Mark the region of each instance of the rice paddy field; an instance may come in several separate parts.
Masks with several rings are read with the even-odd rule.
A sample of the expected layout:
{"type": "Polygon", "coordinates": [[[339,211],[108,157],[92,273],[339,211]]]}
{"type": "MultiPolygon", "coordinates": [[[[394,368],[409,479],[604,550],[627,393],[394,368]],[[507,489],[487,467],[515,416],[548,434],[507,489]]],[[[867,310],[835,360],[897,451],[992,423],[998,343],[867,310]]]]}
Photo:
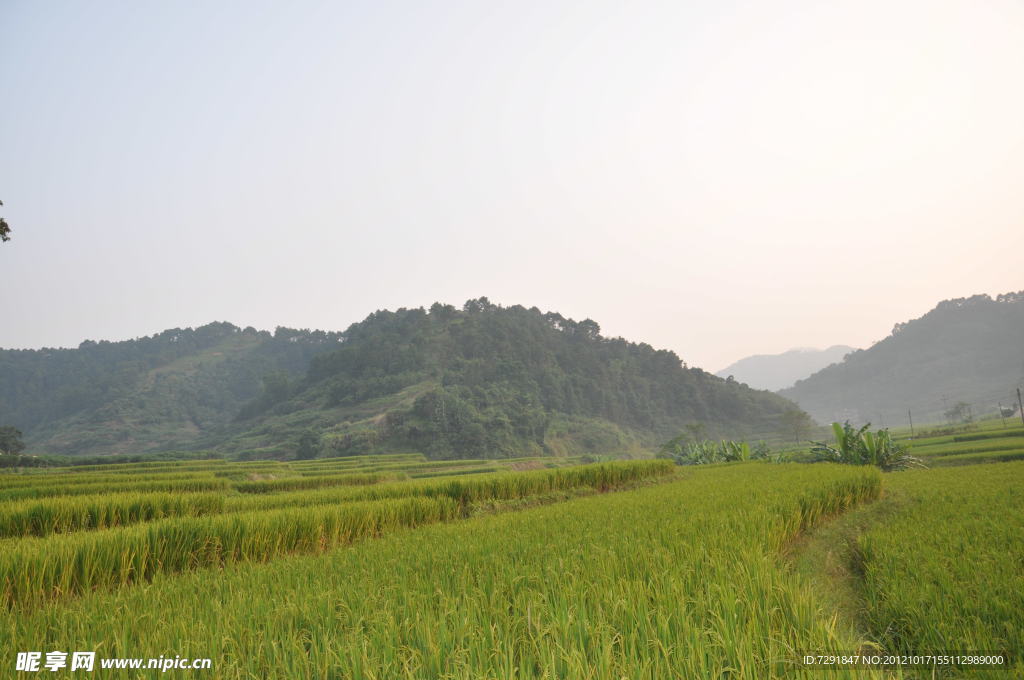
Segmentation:
{"type": "Polygon", "coordinates": [[[902,443],[910,445],[912,454],[923,459],[929,467],[939,467],[991,462],[1005,462],[1024,459],[1024,425],[1019,418],[982,421],[971,428],[952,434],[930,435],[927,430],[917,433],[917,437],[911,437],[908,432],[902,432],[902,443]]]}
{"type": "Polygon", "coordinates": [[[913,453],[929,460],[930,469],[883,474],[871,467],[761,462],[679,467],[661,459],[586,463],[582,458],[433,461],[414,453],[299,461],[141,463],[0,474],[0,662],[12,677],[152,677],[380,679],[543,679],[1024,677],[1024,463],[1008,457],[1024,440],[1023,427],[1017,435],[982,429],[972,441],[945,435],[916,441],[913,453]],[[17,652],[95,651],[97,659],[210,658],[206,669],[118,669],[17,671],[17,652]],[[1000,654],[1007,660],[998,668],[959,663],[905,665],[807,665],[805,656],[1000,654]]]}

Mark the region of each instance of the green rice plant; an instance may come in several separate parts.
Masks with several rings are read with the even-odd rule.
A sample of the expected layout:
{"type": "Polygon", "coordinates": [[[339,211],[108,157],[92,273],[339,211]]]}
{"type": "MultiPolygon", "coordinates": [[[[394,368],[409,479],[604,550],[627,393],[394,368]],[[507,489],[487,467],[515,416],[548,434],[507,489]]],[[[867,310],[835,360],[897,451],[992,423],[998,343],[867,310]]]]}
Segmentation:
{"type": "Polygon", "coordinates": [[[674,470],[673,463],[663,460],[647,460],[596,464],[569,468],[522,473],[495,474],[484,477],[465,479],[452,479],[436,485],[426,487],[428,497],[445,496],[457,500],[464,506],[484,500],[505,500],[584,486],[588,486],[600,491],[605,491],[628,482],[672,474],[674,470]]]}
{"type": "Polygon", "coordinates": [[[984,432],[967,435],[958,435],[953,437],[953,442],[981,441],[986,441],[996,439],[1011,438],[1009,437],[1017,438],[1024,437],[1024,429],[1019,428],[990,432],[984,432]]]}
{"type": "Polygon", "coordinates": [[[1024,462],[1012,462],[996,466],[986,465],[902,473],[887,479],[892,487],[894,515],[885,522],[875,525],[857,540],[857,561],[863,576],[865,616],[885,651],[902,654],[961,653],[985,652],[1006,654],[1012,661],[1012,669],[948,669],[952,675],[970,672],[970,677],[1024,677],[1024,506],[1024,462]]]}
{"type": "Polygon", "coordinates": [[[669,461],[624,461],[571,468],[567,470],[541,470],[521,472],[504,472],[474,478],[470,480],[440,479],[360,486],[347,486],[262,495],[246,495],[227,499],[225,507],[226,511],[236,511],[331,504],[358,501],[419,496],[434,497],[446,496],[459,502],[465,512],[468,503],[496,500],[506,500],[555,491],[593,487],[603,491],[626,484],[671,475],[675,469],[669,461]]]}
{"type": "Polygon", "coordinates": [[[465,468],[461,469],[457,468],[451,468],[438,470],[413,472],[408,475],[414,479],[422,479],[453,476],[472,475],[476,475],[500,472],[506,470],[510,469],[502,466],[489,465],[491,466],[485,466],[465,468]]]}
{"type": "Polygon", "coordinates": [[[1021,449],[958,454],[952,455],[945,455],[928,459],[932,466],[939,467],[965,465],[971,465],[981,463],[995,463],[1015,461],[1024,459],[1024,448],[1021,449]]]}
{"type": "Polygon", "coordinates": [[[297,510],[291,509],[207,517],[174,518],[136,527],[20,540],[0,556],[0,600],[8,607],[33,606],[46,599],[62,598],[93,590],[152,580],[155,576],[244,561],[265,561],[287,553],[323,551],[331,547],[382,534],[398,528],[451,519],[457,515],[457,505],[447,498],[411,498],[297,510]]]}
{"type": "Polygon", "coordinates": [[[999,452],[1005,451],[1024,450],[1024,441],[1006,438],[987,442],[958,442],[933,445],[915,445],[915,451],[930,458],[961,454],[999,452]]]}
{"type": "Polygon", "coordinates": [[[59,497],[0,505],[0,537],[37,536],[122,526],[174,516],[195,516],[220,513],[224,507],[224,495],[211,493],[124,493],[89,496],[59,497]]]}
{"type": "Polygon", "coordinates": [[[212,471],[217,469],[221,466],[229,464],[225,459],[208,459],[206,460],[159,461],[69,466],[53,468],[48,468],[47,472],[63,474],[83,474],[105,472],[138,474],[143,471],[158,471],[167,470],[190,471],[212,471]]]}
{"type": "Polygon", "coordinates": [[[132,475],[122,474],[103,473],[92,475],[62,475],[49,473],[34,475],[24,475],[9,477],[0,477],[0,491],[20,488],[54,486],[74,486],[106,483],[121,485],[140,482],[161,481],[204,480],[214,479],[214,474],[210,472],[169,472],[165,473],[144,473],[132,475]]]}
{"type": "MultiPolygon", "coordinates": [[[[156,573],[170,573],[220,563],[208,554],[225,555],[222,562],[267,559],[289,552],[308,551],[316,526],[325,527],[327,538],[320,539],[324,547],[346,541],[337,537],[338,518],[387,517],[398,510],[402,525],[422,524],[416,509],[438,507],[444,510],[435,521],[466,515],[469,504],[483,500],[519,498],[553,490],[576,488],[585,485],[601,490],[674,470],[668,461],[640,461],[556,470],[506,474],[467,483],[455,480],[421,484],[392,484],[392,493],[410,494],[405,497],[379,497],[372,501],[358,502],[355,497],[310,508],[293,505],[272,511],[274,496],[253,496],[254,502],[230,507],[234,512],[223,516],[168,519],[137,527],[22,540],[0,557],[0,573],[8,605],[79,593],[89,588],[121,585],[139,580],[148,580],[156,573]],[[105,558],[120,555],[120,561],[105,558]]],[[[93,515],[80,517],[80,522],[102,523],[96,503],[84,505],[93,515]]],[[[30,512],[31,508],[12,516],[12,525],[24,529],[32,523],[16,519],[30,512]]],[[[373,532],[356,531],[355,536],[377,535],[373,532]]],[[[53,521],[37,523],[52,528],[53,521]]]]}
{"type": "Polygon", "coordinates": [[[410,454],[388,454],[366,455],[316,459],[301,461],[292,461],[289,465],[296,470],[318,468],[343,468],[349,466],[356,466],[356,467],[388,463],[409,462],[407,463],[426,462],[426,458],[423,454],[412,453],[410,454]]]}
{"type": "Polygon", "coordinates": [[[344,485],[364,485],[375,484],[385,481],[394,481],[403,477],[403,475],[370,473],[371,474],[350,474],[327,476],[303,477],[292,477],[279,479],[241,482],[235,484],[233,488],[243,493],[265,493],[281,491],[290,491],[344,485]]]}
{"type": "MultiPolygon", "coordinates": [[[[878,494],[880,474],[875,470],[832,465],[769,465],[754,463],[691,470],[682,479],[616,494],[596,495],[550,506],[399,532],[343,550],[158,579],[145,589],[127,588],[0,614],[11,649],[99,649],[107,656],[155,656],[167,652],[213,657],[216,676],[225,680],[343,678],[347,680],[443,678],[450,680],[575,679],[612,680],[822,678],[821,670],[806,670],[793,661],[801,652],[857,649],[860,641],[846,636],[803,583],[779,564],[777,550],[803,527],[844,504],[834,494],[865,502],[878,494]]],[[[871,680],[884,674],[839,668],[828,673],[829,678],[871,680]]]]}
{"type": "Polygon", "coordinates": [[[28,486],[12,488],[0,488],[0,502],[36,498],[126,492],[180,492],[225,491],[229,488],[228,482],[222,479],[199,477],[190,477],[183,479],[163,480],[159,479],[134,481],[123,481],[115,480],[100,482],[93,481],[81,484],[49,484],[45,486],[28,486]]]}
{"type": "MultiPolygon", "coordinates": [[[[358,467],[345,468],[346,471],[353,469],[363,471],[401,471],[410,472],[424,470],[430,471],[435,470],[458,469],[477,466],[496,466],[496,461],[490,460],[445,460],[447,461],[413,462],[387,462],[372,464],[368,464],[358,467]]],[[[296,470],[301,474],[321,474],[326,470],[338,470],[338,467],[333,466],[329,467],[306,467],[296,470]]]]}

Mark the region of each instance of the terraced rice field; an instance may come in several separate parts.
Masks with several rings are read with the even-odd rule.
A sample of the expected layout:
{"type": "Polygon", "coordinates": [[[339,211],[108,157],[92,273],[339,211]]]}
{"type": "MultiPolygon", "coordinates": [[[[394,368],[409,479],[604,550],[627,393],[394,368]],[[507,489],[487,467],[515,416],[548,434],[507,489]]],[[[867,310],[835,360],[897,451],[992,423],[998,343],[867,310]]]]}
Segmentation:
{"type": "MultiPolygon", "coordinates": [[[[568,678],[572,679],[761,678],[1003,677],[1024,674],[1024,552],[1024,462],[883,474],[871,468],[832,465],[748,463],[679,468],[658,459],[581,465],[579,460],[427,461],[413,453],[287,463],[210,461],[0,475],[0,634],[7,663],[21,650],[90,650],[102,657],[209,657],[213,668],[171,675],[234,678],[568,678]],[[871,652],[918,653],[999,651],[1011,659],[1010,667],[977,671],[960,668],[810,668],[800,662],[805,653],[871,652]],[[790,566],[802,543],[847,522],[852,527],[835,551],[844,561],[852,604],[841,609],[828,596],[830,574],[815,579],[790,566]],[[414,473],[449,475],[414,479],[414,473]]],[[[96,668],[95,677],[157,677],[136,671],[96,668]]],[[[937,453],[967,442],[934,442],[937,453]]],[[[65,668],[49,677],[82,676],[65,668]]]]}
{"type": "Polygon", "coordinates": [[[911,439],[906,432],[901,443],[910,444],[912,454],[925,460],[929,467],[937,467],[994,462],[1007,462],[1024,459],[1024,427],[1019,420],[997,420],[980,423],[977,429],[958,433],[938,436],[921,436],[911,439]]]}

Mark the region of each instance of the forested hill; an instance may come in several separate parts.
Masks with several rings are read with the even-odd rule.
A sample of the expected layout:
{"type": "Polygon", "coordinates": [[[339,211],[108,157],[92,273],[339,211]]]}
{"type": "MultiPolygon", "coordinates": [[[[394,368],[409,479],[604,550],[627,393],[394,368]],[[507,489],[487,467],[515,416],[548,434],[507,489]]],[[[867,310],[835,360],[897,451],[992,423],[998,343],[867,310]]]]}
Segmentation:
{"type": "Polygon", "coordinates": [[[818,421],[849,419],[859,422],[871,421],[878,425],[906,425],[908,408],[917,423],[955,421],[970,415],[995,414],[999,401],[1006,407],[1016,400],[1015,389],[1024,383],[1024,291],[1000,295],[995,299],[985,295],[943,301],[921,318],[896,325],[891,335],[868,349],[853,352],[842,362],[826,368],[779,393],[796,401],[818,421]]]}
{"type": "Polygon", "coordinates": [[[0,351],[0,425],[11,424],[26,432],[32,453],[85,454],[207,448],[246,457],[285,457],[416,449],[434,457],[496,457],[542,453],[620,452],[659,444],[688,425],[700,423],[709,437],[778,432],[782,414],[795,406],[781,397],[686,367],[675,353],[600,335],[598,323],[520,307],[499,307],[482,298],[458,308],[448,305],[377,312],[341,333],[280,329],[274,335],[221,323],[117,343],[86,343],[72,350],[0,351]]]}
{"type": "Polygon", "coordinates": [[[775,432],[782,414],[795,406],[786,400],[685,366],[675,353],[600,335],[599,324],[517,306],[502,308],[483,299],[468,301],[461,310],[437,303],[430,308],[378,312],[347,329],[341,348],[315,357],[303,382],[292,387],[290,397],[279,401],[264,397],[243,413],[255,423],[245,435],[232,439],[225,447],[240,451],[278,444],[282,436],[300,436],[296,428],[304,428],[307,441],[315,441],[320,451],[341,454],[387,449],[419,450],[433,457],[502,456],[530,453],[612,452],[659,444],[689,424],[702,423],[709,435],[775,432]]]}
{"type": "Polygon", "coordinates": [[[274,334],[249,328],[241,329],[228,323],[213,323],[196,329],[172,329],[153,336],[120,342],[86,341],[74,349],[0,350],[0,425],[14,425],[25,433],[30,452],[65,454],[131,453],[193,446],[200,436],[223,431],[244,405],[268,389],[287,384],[289,376],[303,376],[312,356],[339,343],[340,334],[278,328],[274,334]]]}

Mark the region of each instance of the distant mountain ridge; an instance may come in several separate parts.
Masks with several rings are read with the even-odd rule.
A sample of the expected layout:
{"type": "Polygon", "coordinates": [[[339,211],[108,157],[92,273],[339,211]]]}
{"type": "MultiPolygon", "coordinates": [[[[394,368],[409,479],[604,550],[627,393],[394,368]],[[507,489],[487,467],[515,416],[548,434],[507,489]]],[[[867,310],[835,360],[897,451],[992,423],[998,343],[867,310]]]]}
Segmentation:
{"type": "Polygon", "coordinates": [[[74,454],[132,453],[173,449],[211,449],[248,458],[295,456],[302,440],[305,454],[338,455],[402,450],[421,451],[432,457],[501,457],[526,454],[617,453],[658,445],[691,423],[701,423],[710,437],[781,431],[782,416],[796,407],[790,401],[686,366],[673,352],[601,335],[599,324],[518,306],[502,307],[480,297],[459,308],[449,305],[376,312],[340,333],[284,329],[272,334],[221,323],[117,343],[87,343],[69,350],[0,350],[0,424],[14,424],[26,433],[31,452],[74,454]]]}
{"type": "Polygon", "coordinates": [[[769,355],[754,355],[741,359],[716,373],[717,376],[724,378],[731,376],[738,381],[747,384],[756,389],[775,391],[791,386],[798,380],[808,377],[824,367],[842,360],[845,355],[856,349],[845,345],[835,345],[823,350],[812,348],[795,348],[779,354],[769,355]]]}
{"type": "Polygon", "coordinates": [[[946,421],[948,412],[959,402],[967,403],[975,415],[995,413],[999,402],[1008,407],[1014,401],[1016,387],[1024,385],[1024,291],[996,296],[980,295],[943,301],[922,317],[895,325],[891,335],[867,349],[853,352],[840,363],[827,367],[779,393],[793,400],[820,422],[849,419],[855,422],[870,422],[884,426],[906,426],[910,410],[916,423],[946,421]]]}

